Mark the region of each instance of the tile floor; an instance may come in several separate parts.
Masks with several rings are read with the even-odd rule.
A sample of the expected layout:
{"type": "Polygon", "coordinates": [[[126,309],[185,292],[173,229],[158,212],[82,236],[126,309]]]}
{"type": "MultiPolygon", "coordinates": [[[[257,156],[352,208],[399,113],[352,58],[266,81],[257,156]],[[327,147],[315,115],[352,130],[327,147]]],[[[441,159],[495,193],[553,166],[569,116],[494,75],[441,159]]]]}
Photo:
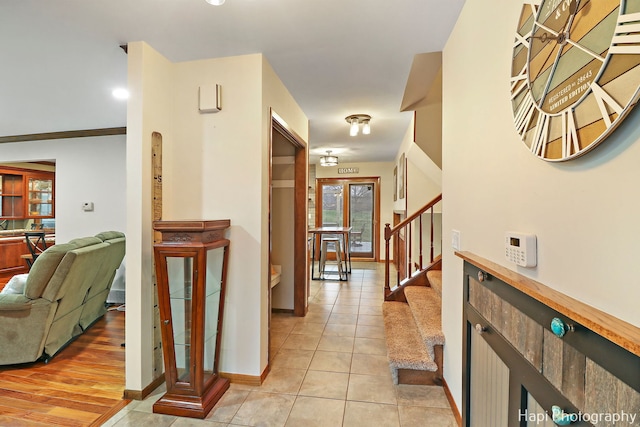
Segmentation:
{"type": "Polygon", "coordinates": [[[260,388],[233,384],[214,408],[204,420],[174,417],[152,413],[152,405],[164,392],[164,385],[143,401],[134,401],[108,421],[104,426],[152,426],[156,427],[203,426],[215,427],[232,426],[264,426],[309,427],[313,426],[384,427],[453,427],[457,425],[442,388],[433,386],[393,385],[387,361],[381,306],[383,299],[384,263],[354,263],[352,273],[347,282],[329,281],[312,281],[308,316],[299,318],[286,314],[273,314],[271,324],[271,372],[260,388]]]}

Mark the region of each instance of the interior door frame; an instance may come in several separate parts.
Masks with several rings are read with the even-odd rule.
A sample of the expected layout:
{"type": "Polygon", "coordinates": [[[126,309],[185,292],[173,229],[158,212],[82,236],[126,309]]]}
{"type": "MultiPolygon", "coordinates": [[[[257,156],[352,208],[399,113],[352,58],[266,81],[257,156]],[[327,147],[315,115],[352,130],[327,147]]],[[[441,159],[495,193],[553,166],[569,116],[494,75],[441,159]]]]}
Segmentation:
{"type": "MultiPolygon", "coordinates": [[[[300,317],[305,316],[308,310],[309,282],[308,284],[309,270],[307,240],[308,184],[308,147],[306,142],[277,114],[271,109],[271,123],[269,137],[269,208],[268,219],[269,223],[268,232],[269,245],[271,245],[272,233],[271,227],[272,209],[272,177],[273,133],[277,132],[293,145],[295,149],[294,172],[294,307],[293,314],[300,317]]],[[[267,285],[270,290],[271,269],[267,268],[267,285]]],[[[269,249],[268,265],[272,265],[271,252],[269,249]]],[[[268,291],[268,306],[271,307],[271,293],[268,291]]]]}
{"type": "MultiPolygon", "coordinates": [[[[322,194],[321,189],[322,185],[340,185],[344,186],[348,189],[349,184],[368,184],[373,183],[374,187],[373,232],[374,242],[372,241],[373,257],[351,257],[355,260],[366,261],[373,261],[378,262],[380,258],[380,177],[350,177],[346,178],[316,178],[316,201],[315,199],[316,210],[315,224],[320,227],[322,216],[322,194]]],[[[346,203],[346,207],[343,211],[343,220],[346,225],[350,212],[349,191],[344,191],[344,199],[346,203]]]]}

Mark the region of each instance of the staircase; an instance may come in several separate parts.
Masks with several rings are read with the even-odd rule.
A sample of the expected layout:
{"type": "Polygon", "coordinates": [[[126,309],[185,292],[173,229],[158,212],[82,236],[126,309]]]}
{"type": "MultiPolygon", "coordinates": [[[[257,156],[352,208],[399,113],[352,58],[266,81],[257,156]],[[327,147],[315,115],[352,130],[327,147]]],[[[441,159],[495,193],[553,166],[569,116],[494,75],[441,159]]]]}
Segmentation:
{"type": "Polygon", "coordinates": [[[440,195],[416,213],[391,229],[388,223],[385,231],[386,249],[386,258],[385,301],[383,305],[383,314],[389,364],[395,384],[415,384],[442,385],[443,347],[445,340],[441,324],[441,312],[442,276],[440,255],[434,257],[434,235],[441,235],[434,232],[434,205],[442,200],[440,195]],[[395,247],[399,244],[407,245],[407,249],[394,247],[394,254],[408,253],[408,259],[393,258],[397,271],[395,283],[391,287],[389,247],[392,239],[395,247]],[[423,264],[423,222],[426,218],[430,228],[430,252],[429,261],[423,264]],[[412,235],[420,236],[416,245],[412,240],[412,235]],[[412,254],[417,254],[418,261],[411,260],[412,254]],[[404,240],[398,238],[401,234],[408,238],[404,240]]]}

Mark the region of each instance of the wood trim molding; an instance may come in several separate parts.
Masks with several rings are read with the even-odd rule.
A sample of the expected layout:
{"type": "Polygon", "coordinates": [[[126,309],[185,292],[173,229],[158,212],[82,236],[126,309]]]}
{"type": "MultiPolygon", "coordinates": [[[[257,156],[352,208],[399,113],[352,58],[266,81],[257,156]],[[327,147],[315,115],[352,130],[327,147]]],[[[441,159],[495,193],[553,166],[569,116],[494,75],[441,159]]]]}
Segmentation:
{"type": "Polygon", "coordinates": [[[102,415],[90,424],[89,427],[99,427],[103,425],[110,419],[114,416],[121,410],[127,406],[131,401],[130,399],[122,399],[118,404],[113,407],[109,409],[109,411],[102,415]]]}
{"type": "Polygon", "coordinates": [[[543,304],[583,325],[596,333],[634,354],[640,357],[640,328],[575,299],[525,276],[519,274],[500,265],[467,251],[454,252],[459,257],[494,276],[509,285],[543,304]]]}
{"type": "Polygon", "coordinates": [[[149,395],[165,381],[164,373],[155,379],[148,385],[142,390],[131,390],[125,389],[123,395],[123,399],[136,400],[142,400],[149,395]]]}
{"type": "Polygon", "coordinates": [[[260,376],[255,376],[240,374],[219,372],[220,377],[229,379],[230,383],[239,384],[253,386],[260,386],[264,381],[269,371],[269,367],[267,367],[260,376]]]}
{"type": "Polygon", "coordinates": [[[0,143],[24,142],[31,141],[40,141],[58,139],[78,138],[104,136],[117,135],[126,135],[126,127],[115,127],[113,128],[105,128],[82,130],[65,131],[45,133],[4,136],[0,136],[0,143]]]}
{"type": "Polygon", "coordinates": [[[457,423],[458,427],[462,427],[462,418],[459,410],[456,404],[452,394],[445,379],[443,377],[443,389],[457,423]]]}

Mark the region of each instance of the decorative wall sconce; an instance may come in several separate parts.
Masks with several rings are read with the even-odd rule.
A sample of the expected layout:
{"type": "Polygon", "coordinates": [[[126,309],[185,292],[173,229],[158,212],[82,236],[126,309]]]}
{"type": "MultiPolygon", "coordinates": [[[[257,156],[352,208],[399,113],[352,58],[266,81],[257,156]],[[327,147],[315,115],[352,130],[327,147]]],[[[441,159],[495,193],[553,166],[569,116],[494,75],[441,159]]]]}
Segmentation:
{"type": "Polygon", "coordinates": [[[320,165],[323,166],[334,166],[338,165],[338,157],[336,156],[332,156],[331,154],[331,150],[327,150],[327,155],[325,156],[321,156],[320,159],[320,165]]]}
{"type": "Polygon", "coordinates": [[[225,0],[204,0],[208,3],[212,5],[218,6],[224,4],[225,0]]]}
{"type": "Polygon", "coordinates": [[[370,134],[370,124],[371,116],[364,114],[356,114],[345,117],[345,119],[350,125],[350,136],[356,136],[359,132],[359,126],[362,125],[362,134],[366,135],[370,134]]]}

